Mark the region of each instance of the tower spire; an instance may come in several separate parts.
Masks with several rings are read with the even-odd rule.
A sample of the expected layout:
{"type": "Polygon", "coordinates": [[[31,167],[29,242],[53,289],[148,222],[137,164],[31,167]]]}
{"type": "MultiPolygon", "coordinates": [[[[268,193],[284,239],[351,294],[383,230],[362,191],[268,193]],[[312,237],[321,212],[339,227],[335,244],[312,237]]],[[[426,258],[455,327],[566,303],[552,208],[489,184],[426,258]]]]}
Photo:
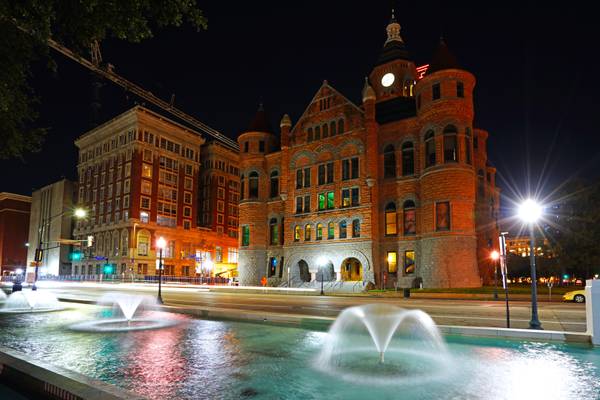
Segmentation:
{"type": "Polygon", "coordinates": [[[388,38],[387,36],[386,44],[392,41],[398,41],[403,43],[403,40],[400,35],[401,26],[400,25],[397,21],[395,17],[395,11],[392,7],[392,13],[390,21],[386,29],[388,38]]]}

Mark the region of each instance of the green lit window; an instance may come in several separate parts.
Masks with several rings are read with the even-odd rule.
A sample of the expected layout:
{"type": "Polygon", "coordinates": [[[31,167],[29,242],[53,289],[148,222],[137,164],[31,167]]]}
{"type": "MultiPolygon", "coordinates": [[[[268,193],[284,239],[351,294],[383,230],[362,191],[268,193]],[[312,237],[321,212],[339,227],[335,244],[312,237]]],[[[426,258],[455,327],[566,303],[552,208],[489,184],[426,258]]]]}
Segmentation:
{"type": "Polygon", "coordinates": [[[333,222],[329,222],[328,225],[328,239],[334,239],[334,233],[335,227],[333,222]]]}
{"type": "Polygon", "coordinates": [[[328,192],[327,195],[327,209],[333,209],[334,207],[334,192],[328,192]]]}
{"type": "Polygon", "coordinates": [[[324,210],[326,205],[325,200],[325,195],[324,193],[320,193],[319,195],[318,193],[318,209],[320,210],[324,210]]]}
{"type": "Polygon", "coordinates": [[[242,246],[248,246],[250,241],[250,230],[248,225],[242,227],[242,246]]]}

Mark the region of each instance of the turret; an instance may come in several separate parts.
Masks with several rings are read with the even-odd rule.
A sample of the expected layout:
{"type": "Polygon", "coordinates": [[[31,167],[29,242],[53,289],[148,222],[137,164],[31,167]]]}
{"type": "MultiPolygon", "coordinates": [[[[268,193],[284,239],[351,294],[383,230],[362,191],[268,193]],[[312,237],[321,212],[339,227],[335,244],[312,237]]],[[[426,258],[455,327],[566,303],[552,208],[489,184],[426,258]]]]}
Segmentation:
{"type": "Polygon", "coordinates": [[[476,207],[474,162],[472,140],[473,103],[472,96],[475,79],[473,75],[461,68],[442,39],[432,58],[428,72],[416,85],[416,106],[420,129],[421,149],[421,204],[423,220],[428,221],[422,225],[422,256],[421,263],[424,285],[434,287],[467,287],[480,286],[477,258],[477,245],[474,216],[476,207]],[[444,255],[452,248],[454,261],[444,255]]]}

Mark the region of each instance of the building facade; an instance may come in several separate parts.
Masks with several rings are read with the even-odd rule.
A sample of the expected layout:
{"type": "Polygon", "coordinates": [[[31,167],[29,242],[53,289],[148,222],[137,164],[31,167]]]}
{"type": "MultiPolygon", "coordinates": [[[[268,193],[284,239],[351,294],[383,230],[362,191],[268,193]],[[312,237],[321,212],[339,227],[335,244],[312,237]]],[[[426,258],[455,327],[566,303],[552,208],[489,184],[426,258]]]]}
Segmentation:
{"type": "Polygon", "coordinates": [[[474,128],[473,92],[476,77],[460,67],[442,40],[428,66],[416,68],[399,33],[401,27],[393,17],[387,28],[387,39],[379,58],[365,83],[361,105],[354,104],[325,81],[295,124],[286,114],[281,120],[279,137],[269,128],[261,109],[249,128],[239,136],[241,181],[239,274],[241,283],[255,285],[265,276],[272,285],[300,286],[323,281],[364,289],[370,286],[403,287],[479,287],[489,272],[489,249],[496,247],[498,194],[494,178],[495,170],[487,165],[486,144],[487,132],[474,128]]]}
{"type": "Polygon", "coordinates": [[[31,197],[5,192],[0,192],[0,273],[4,275],[15,273],[18,268],[25,271],[27,258],[27,248],[26,244],[28,240],[29,222],[31,203],[31,197]]]}
{"type": "Polygon", "coordinates": [[[238,239],[238,227],[240,186],[239,169],[239,154],[214,141],[204,145],[201,150],[202,167],[199,180],[200,184],[198,211],[198,225],[211,229],[218,233],[225,234],[234,239],[238,239]]]}
{"type": "Polygon", "coordinates": [[[197,226],[197,211],[200,169],[200,148],[204,141],[200,134],[147,109],[137,106],[88,132],[74,142],[79,150],[79,182],[78,205],[90,211],[88,219],[77,223],[74,233],[75,239],[84,240],[89,236],[93,236],[93,246],[86,248],[81,262],[73,263],[73,274],[80,275],[118,274],[125,276],[144,276],[158,274],[159,251],[156,247],[156,240],[162,236],[168,243],[162,254],[165,275],[178,276],[197,276],[200,272],[209,273],[215,259],[227,259],[228,252],[222,250],[220,257],[217,250],[235,247],[235,239],[197,226]]]}
{"type": "Polygon", "coordinates": [[[30,243],[27,254],[28,276],[34,275],[35,257],[35,251],[41,241],[43,251],[41,260],[38,267],[38,274],[54,276],[72,274],[70,255],[73,249],[70,244],[63,244],[62,240],[71,240],[73,228],[73,212],[76,195],[76,183],[63,179],[59,181],[41,188],[32,193],[31,213],[29,223],[28,243],[30,243]]]}

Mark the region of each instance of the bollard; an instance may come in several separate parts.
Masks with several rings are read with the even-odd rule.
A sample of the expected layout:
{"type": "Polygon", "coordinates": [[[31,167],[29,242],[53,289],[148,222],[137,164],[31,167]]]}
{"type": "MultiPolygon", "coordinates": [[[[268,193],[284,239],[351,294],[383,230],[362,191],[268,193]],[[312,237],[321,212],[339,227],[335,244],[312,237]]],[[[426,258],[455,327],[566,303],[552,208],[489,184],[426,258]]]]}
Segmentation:
{"type": "Polygon", "coordinates": [[[403,291],[403,297],[405,298],[409,298],[410,296],[410,288],[404,288],[403,291]]]}
{"type": "Polygon", "coordinates": [[[586,313],[587,333],[591,336],[592,344],[596,346],[600,346],[600,280],[596,279],[591,279],[586,281],[585,295],[586,307],[586,313]]]}

